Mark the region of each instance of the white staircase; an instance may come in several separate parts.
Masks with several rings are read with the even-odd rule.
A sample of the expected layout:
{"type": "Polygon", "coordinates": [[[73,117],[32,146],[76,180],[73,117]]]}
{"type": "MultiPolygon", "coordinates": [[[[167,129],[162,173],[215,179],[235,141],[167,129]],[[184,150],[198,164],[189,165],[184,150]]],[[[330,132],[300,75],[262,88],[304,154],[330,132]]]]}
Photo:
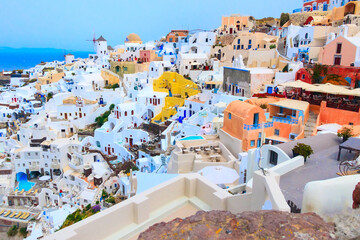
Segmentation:
{"type": "Polygon", "coordinates": [[[314,113],[310,111],[309,113],[309,117],[307,123],[305,125],[305,130],[304,134],[305,138],[311,136],[315,128],[318,115],[317,115],[314,113]]]}

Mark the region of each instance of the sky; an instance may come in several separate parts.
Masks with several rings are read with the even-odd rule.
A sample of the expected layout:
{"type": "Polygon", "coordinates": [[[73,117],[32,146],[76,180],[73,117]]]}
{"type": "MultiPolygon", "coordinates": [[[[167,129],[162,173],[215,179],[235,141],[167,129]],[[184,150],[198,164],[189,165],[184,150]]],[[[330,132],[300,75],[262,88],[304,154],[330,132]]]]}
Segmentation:
{"type": "Polygon", "coordinates": [[[0,47],[25,48],[54,48],[83,51],[90,51],[94,49],[92,43],[85,40],[92,40],[94,31],[97,37],[103,35],[110,45],[115,46],[123,43],[127,35],[134,32],[140,36],[143,41],[157,40],[164,36],[173,29],[185,29],[189,30],[198,29],[208,30],[218,28],[221,24],[221,17],[233,14],[250,15],[256,18],[269,17],[279,17],[282,12],[290,12],[294,9],[301,7],[302,0],[179,0],[0,0],[0,47]]]}

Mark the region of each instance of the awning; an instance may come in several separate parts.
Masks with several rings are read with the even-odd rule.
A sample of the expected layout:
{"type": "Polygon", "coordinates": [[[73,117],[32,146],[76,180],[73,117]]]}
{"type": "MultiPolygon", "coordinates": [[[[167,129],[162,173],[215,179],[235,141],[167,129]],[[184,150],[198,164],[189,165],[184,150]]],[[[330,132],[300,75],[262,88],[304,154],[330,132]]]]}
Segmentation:
{"type": "Polygon", "coordinates": [[[311,87],[312,85],[307,83],[300,80],[296,80],[298,81],[291,82],[287,82],[278,84],[280,86],[286,87],[297,88],[301,88],[303,89],[311,87]]]}
{"type": "Polygon", "coordinates": [[[323,93],[337,95],[351,95],[353,94],[352,90],[346,89],[345,87],[341,86],[334,85],[329,83],[325,83],[327,84],[321,84],[311,85],[308,87],[304,88],[306,91],[323,93]]]}
{"type": "Polygon", "coordinates": [[[239,175],[234,169],[222,166],[208,166],[197,172],[215,184],[231,184],[238,180],[240,176],[239,175]]]}

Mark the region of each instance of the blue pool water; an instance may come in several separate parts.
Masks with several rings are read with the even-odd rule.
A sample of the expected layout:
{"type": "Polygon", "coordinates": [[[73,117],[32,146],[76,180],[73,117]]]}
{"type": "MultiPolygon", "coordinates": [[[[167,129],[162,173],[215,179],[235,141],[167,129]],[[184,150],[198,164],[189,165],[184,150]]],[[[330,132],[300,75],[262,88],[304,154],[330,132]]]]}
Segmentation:
{"type": "Polygon", "coordinates": [[[25,190],[23,191],[28,191],[36,184],[32,182],[30,182],[28,181],[27,176],[25,173],[21,172],[20,172],[16,174],[16,176],[18,183],[19,183],[17,188],[14,188],[20,190],[18,191],[25,190]]]}
{"type": "Polygon", "coordinates": [[[195,140],[200,140],[205,139],[201,136],[191,136],[187,137],[180,139],[180,141],[195,140]]]}

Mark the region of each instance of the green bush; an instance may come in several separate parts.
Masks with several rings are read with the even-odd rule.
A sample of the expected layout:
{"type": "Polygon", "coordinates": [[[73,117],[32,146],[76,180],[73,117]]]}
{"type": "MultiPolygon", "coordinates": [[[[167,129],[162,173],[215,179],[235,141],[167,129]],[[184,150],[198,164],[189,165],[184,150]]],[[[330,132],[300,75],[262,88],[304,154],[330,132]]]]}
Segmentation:
{"type": "Polygon", "coordinates": [[[104,189],[102,192],[102,198],[104,199],[108,198],[109,195],[108,194],[104,189]]]}
{"type": "Polygon", "coordinates": [[[27,237],[28,231],[27,233],[27,228],[25,227],[20,228],[20,231],[19,231],[21,235],[25,238],[27,237]]]}
{"type": "Polygon", "coordinates": [[[14,225],[8,230],[7,235],[10,237],[15,236],[18,232],[18,226],[16,225],[14,225]]]}
{"type": "Polygon", "coordinates": [[[88,204],[86,207],[86,211],[90,210],[91,206],[91,204],[88,204]]]}
{"type": "Polygon", "coordinates": [[[270,48],[271,49],[275,49],[277,47],[275,46],[277,45],[274,44],[270,45],[269,49],[270,48]]]}
{"type": "Polygon", "coordinates": [[[47,96],[47,101],[48,101],[53,98],[53,93],[51,92],[49,92],[47,96]]]}
{"type": "Polygon", "coordinates": [[[109,203],[115,204],[115,198],[111,196],[112,197],[110,197],[105,201],[109,203]]]}
{"type": "Polygon", "coordinates": [[[345,127],[343,128],[342,128],[340,132],[337,133],[338,137],[342,137],[343,138],[343,142],[347,141],[349,138],[353,137],[352,129],[345,127]]]}
{"type": "Polygon", "coordinates": [[[312,148],[311,147],[311,146],[301,143],[298,143],[292,150],[294,154],[300,155],[304,157],[305,161],[309,157],[314,153],[312,148]]]}

